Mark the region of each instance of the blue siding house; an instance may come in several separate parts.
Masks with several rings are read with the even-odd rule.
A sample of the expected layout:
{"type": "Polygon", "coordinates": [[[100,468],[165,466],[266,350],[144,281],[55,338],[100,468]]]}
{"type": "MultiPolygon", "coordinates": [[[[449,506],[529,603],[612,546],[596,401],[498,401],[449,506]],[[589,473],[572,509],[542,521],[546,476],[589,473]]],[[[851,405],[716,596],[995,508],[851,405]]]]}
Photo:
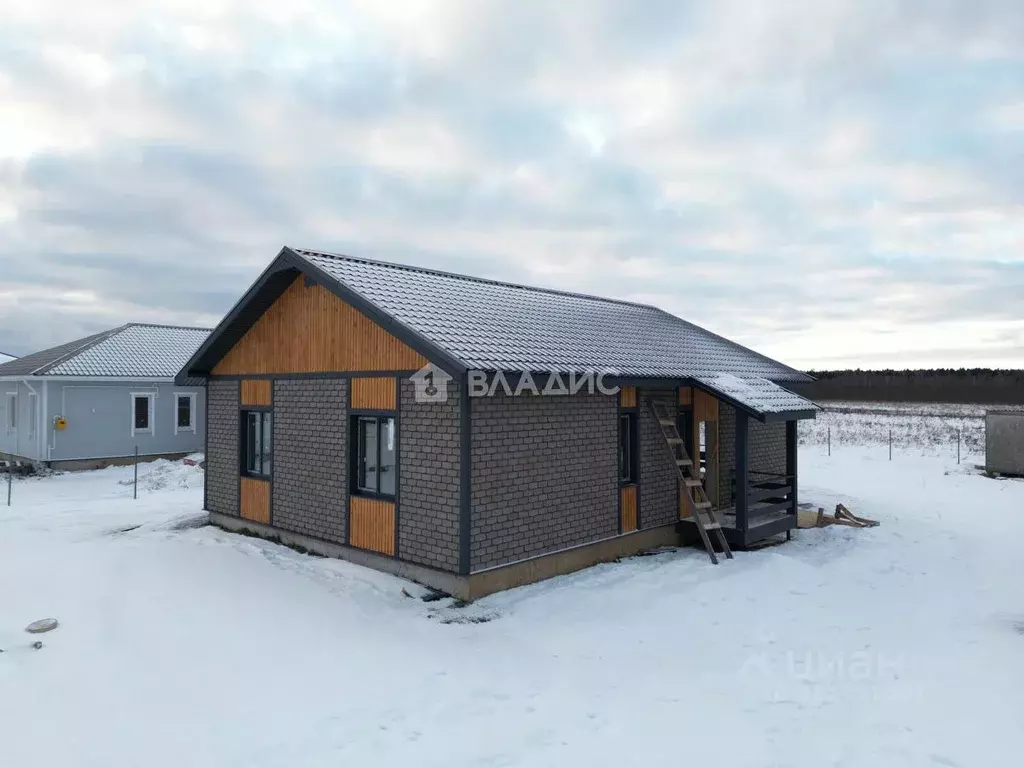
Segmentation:
{"type": "Polygon", "coordinates": [[[210,334],[208,329],[132,323],[0,364],[0,458],[44,464],[58,468],[85,468],[131,460],[137,447],[140,457],[178,457],[205,449],[205,389],[202,379],[175,385],[174,376],[210,334]]]}

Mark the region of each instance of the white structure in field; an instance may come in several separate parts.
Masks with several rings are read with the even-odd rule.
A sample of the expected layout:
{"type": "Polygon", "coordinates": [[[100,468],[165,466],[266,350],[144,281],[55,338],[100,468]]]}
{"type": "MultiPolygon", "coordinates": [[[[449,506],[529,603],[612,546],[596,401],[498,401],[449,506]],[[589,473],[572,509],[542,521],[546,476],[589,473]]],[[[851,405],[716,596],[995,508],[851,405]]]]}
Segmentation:
{"type": "Polygon", "coordinates": [[[1003,474],[1024,476],[1024,411],[987,411],[985,420],[986,428],[986,469],[991,472],[1003,474]]]}

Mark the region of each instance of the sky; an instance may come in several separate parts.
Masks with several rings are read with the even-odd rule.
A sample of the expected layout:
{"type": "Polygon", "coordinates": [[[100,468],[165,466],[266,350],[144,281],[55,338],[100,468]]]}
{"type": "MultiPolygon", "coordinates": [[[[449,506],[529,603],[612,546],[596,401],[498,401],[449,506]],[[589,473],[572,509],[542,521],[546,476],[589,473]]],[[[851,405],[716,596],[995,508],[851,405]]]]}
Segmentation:
{"type": "Polygon", "coordinates": [[[561,0],[208,0],[0,1],[0,351],[22,354],[130,321],[214,326],[284,244],[651,303],[799,368],[1024,367],[1024,4],[1017,0],[772,0],[561,0]]]}

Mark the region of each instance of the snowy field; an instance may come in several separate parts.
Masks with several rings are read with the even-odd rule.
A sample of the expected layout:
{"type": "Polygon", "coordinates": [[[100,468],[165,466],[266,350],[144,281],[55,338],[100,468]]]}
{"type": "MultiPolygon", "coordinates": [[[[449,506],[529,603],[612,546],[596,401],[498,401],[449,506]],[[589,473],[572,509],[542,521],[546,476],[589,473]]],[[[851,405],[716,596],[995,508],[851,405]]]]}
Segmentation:
{"type": "Polygon", "coordinates": [[[14,481],[14,507],[0,507],[0,719],[0,766],[200,767],[395,766],[852,766],[1018,766],[1024,694],[1024,481],[987,479],[949,456],[897,455],[891,463],[871,447],[844,446],[829,459],[820,445],[802,448],[803,500],[829,508],[841,500],[856,512],[882,521],[880,528],[799,531],[793,543],[744,554],[715,567],[696,549],[634,558],[498,595],[465,607],[402,596],[422,591],[406,582],[346,563],[304,556],[272,544],[201,526],[201,470],[164,462],[144,468],[138,501],[131,499],[130,468],[14,481]],[[35,651],[23,626],[47,615],[62,623],[35,651]]]}
{"type": "Polygon", "coordinates": [[[922,454],[956,457],[959,440],[962,460],[969,456],[976,460],[983,458],[985,447],[985,410],[1024,409],[1024,406],[992,406],[967,404],[905,403],[827,401],[820,403],[825,409],[817,419],[800,422],[800,444],[827,446],[830,439],[833,452],[848,446],[877,448],[876,454],[888,457],[890,433],[894,454],[922,454]]]}

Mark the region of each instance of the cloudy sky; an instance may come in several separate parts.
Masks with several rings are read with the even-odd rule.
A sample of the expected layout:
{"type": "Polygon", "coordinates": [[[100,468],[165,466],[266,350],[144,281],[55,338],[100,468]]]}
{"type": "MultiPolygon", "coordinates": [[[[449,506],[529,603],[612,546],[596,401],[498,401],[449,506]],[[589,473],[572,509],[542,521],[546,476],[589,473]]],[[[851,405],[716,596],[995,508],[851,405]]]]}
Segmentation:
{"type": "Polygon", "coordinates": [[[1017,0],[772,0],[561,0],[193,0],[0,1],[0,350],[23,353],[128,321],[214,325],[284,243],[649,302],[800,367],[1024,366],[1024,4],[1017,0]]]}

